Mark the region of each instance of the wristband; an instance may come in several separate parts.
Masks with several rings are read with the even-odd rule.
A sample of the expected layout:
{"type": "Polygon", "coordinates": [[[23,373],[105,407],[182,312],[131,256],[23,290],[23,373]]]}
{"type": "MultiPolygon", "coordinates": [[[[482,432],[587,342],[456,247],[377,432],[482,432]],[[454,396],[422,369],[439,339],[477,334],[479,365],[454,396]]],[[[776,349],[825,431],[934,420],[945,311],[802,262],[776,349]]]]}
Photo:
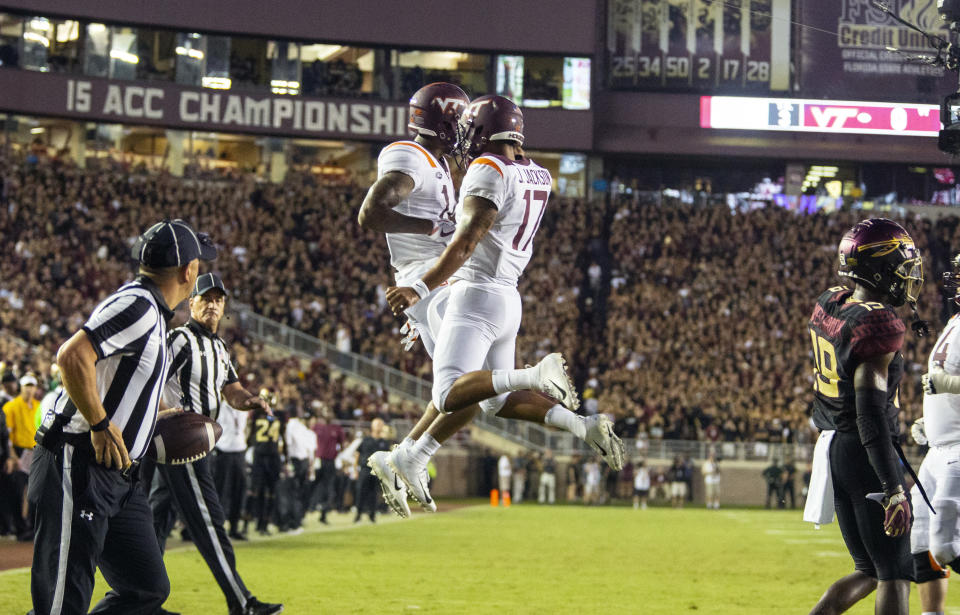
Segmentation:
{"type": "Polygon", "coordinates": [[[98,432],[107,430],[110,424],[110,420],[109,417],[106,417],[96,424],[91,425],[91,431],[98,432]]]}
{"type": "Polygon", "coordinates": [[[430,294],[430,290],[426,284],[422,279],[419,279],[410,286],[416,293],[420,299],[423,299],[430,294]]]}

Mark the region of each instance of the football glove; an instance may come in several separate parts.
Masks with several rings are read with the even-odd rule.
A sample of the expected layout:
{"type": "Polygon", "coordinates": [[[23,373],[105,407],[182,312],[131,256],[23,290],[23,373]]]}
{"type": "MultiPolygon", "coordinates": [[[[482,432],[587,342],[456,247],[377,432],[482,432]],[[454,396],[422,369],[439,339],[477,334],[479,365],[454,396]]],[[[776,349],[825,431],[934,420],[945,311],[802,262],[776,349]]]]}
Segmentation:
{"type": "Polygon", "coordinates": [[[883,526],[885,534],[891,537],[898,537],[908,532],[912,523],[912,513],[910,503],[904,491],[902,486],[898,486],[896,491],[889,496],[879,493],[869,493],[866,498],[877,502],[883,507],[885,513],[883,526]]]}
{"type": "Polygon", "coordinates": [[[910,430],[912,438],[918,445],[922,446],[927,445],[928,439],[925,433],[924,422],[924,418],[919,418],[911,426],[910,430]]]}
{"type": "Polygon", "coordinates": [[[935,395],[937,392],[934,383],[932,382],[930,373],[926,373],[921,376],[921,381],[924,393],[924,394],[929,395],[935,395]]]}
{"type": "Polygon", "coordinates": [[[401,340],[401,344],[404,350],[409,352],[419,338],[419,332],[417,328],[413,326],[410,320],[407,320],[405,324],[400,328],[400,332],[403,336],[401,340]]]}

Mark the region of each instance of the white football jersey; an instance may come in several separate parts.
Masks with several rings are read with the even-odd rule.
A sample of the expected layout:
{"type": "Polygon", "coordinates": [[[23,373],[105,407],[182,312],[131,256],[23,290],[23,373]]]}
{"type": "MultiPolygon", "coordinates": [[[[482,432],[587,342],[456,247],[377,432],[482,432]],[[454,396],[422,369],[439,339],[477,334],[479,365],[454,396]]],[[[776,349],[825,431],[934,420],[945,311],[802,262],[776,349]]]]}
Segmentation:
{"type": "MultiPolygon", "coordinates": [[[[378,178],[390,172],[402,172],[414,180],[414,189],[394,210],[409,216],[436,221],[443,218],[455,221],[456,196],[454,186],[445,160],[435,158],[427,149],[412,141],[397,141],[384,148],[378,158],[378,178]]],[[[422,276],[443,252],[453,233],[447,238],[433,239],[426,235],[398,233],[387,233],[386,237],[391,257],[391,264],[397,271],[397,283],[411,283],[422,276]]]]}
{"type": "Polygon", "coordinates": [[[496,221],[490,230],[481,240],[472,255],[454,277],[468,281],[516,286],[519,278],[532,256],[533,240],[542,220],[551,191],[552,179],[550,172],[528,159],[513,161],[501,156],[486,154],[474,160],[468,169],[461,187],[460,202],[468,196],[479,196],[492,202],[498,209],[496,221]]]}
{"type": "MultiPolygon", "coordinates": [[[[943,446],[960,443],[960,395],[947,393],[932,395],[925,395],[923,403],[924,428],[931,446],[943,446]]],[[[928,361],[928,371],[939,365],[951,375],[960,375],[960,315],[955,315],[950,319],[937,341],[928,361]]]]}

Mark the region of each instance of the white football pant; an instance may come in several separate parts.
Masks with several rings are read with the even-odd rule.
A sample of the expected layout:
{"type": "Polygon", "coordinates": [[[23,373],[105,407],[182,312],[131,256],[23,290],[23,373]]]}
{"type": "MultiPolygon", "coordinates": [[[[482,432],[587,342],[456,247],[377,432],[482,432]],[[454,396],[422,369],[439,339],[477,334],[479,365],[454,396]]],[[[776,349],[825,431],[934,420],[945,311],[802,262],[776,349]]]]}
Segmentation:
{"type": "Polygon", "coordinates": [[[918,477],[931,501],[936,514],[931,513],[915,485],[911,491],[911,496],[914,519],[911,535],[911,552],[915,554],[929,551],[941,566],[945,567],[960,555],[960,527],[958,527],[958,508],[960,508],[960,446],[955,445],[950,447],[931,447],[920,467],[918,477]]]}
{"type": "MultiPolygon", "coordinates": [[[[457,379],[467,373],[484,369],[515,369],[516,338],[521,321],[522,307],[520,295],[516,287],[460,281],[450,285],[445,313],[441,315],[432,309],[430,313],[430,328],[438,333],[433,360],[434,383],[432,391],[433,404],[441,412],[445,412],[444,406],[448,393],[457,379]],[[436,326],[436,319],[442,319],[440,326],[436,326]]],[[[508,393],[481,402],[481,407],[485,414],[496,414],[503,407],[508,393]]]]}

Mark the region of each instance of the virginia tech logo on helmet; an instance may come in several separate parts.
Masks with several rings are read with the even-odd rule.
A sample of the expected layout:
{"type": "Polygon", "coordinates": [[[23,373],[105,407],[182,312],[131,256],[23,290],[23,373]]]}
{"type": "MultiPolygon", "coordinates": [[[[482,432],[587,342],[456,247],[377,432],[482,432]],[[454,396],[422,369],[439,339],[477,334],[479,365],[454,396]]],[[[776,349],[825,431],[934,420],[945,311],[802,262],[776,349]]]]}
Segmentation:
{"type": "Polygon", "coordinates": [[[446,114],[451,113],[456,114],[459,108],[466,107],[466,103],[463,99],[457,98],[448,98],[434,97],[432,101],[433,104],[437,104],[440,108],[442,113],[446,114]]]}

